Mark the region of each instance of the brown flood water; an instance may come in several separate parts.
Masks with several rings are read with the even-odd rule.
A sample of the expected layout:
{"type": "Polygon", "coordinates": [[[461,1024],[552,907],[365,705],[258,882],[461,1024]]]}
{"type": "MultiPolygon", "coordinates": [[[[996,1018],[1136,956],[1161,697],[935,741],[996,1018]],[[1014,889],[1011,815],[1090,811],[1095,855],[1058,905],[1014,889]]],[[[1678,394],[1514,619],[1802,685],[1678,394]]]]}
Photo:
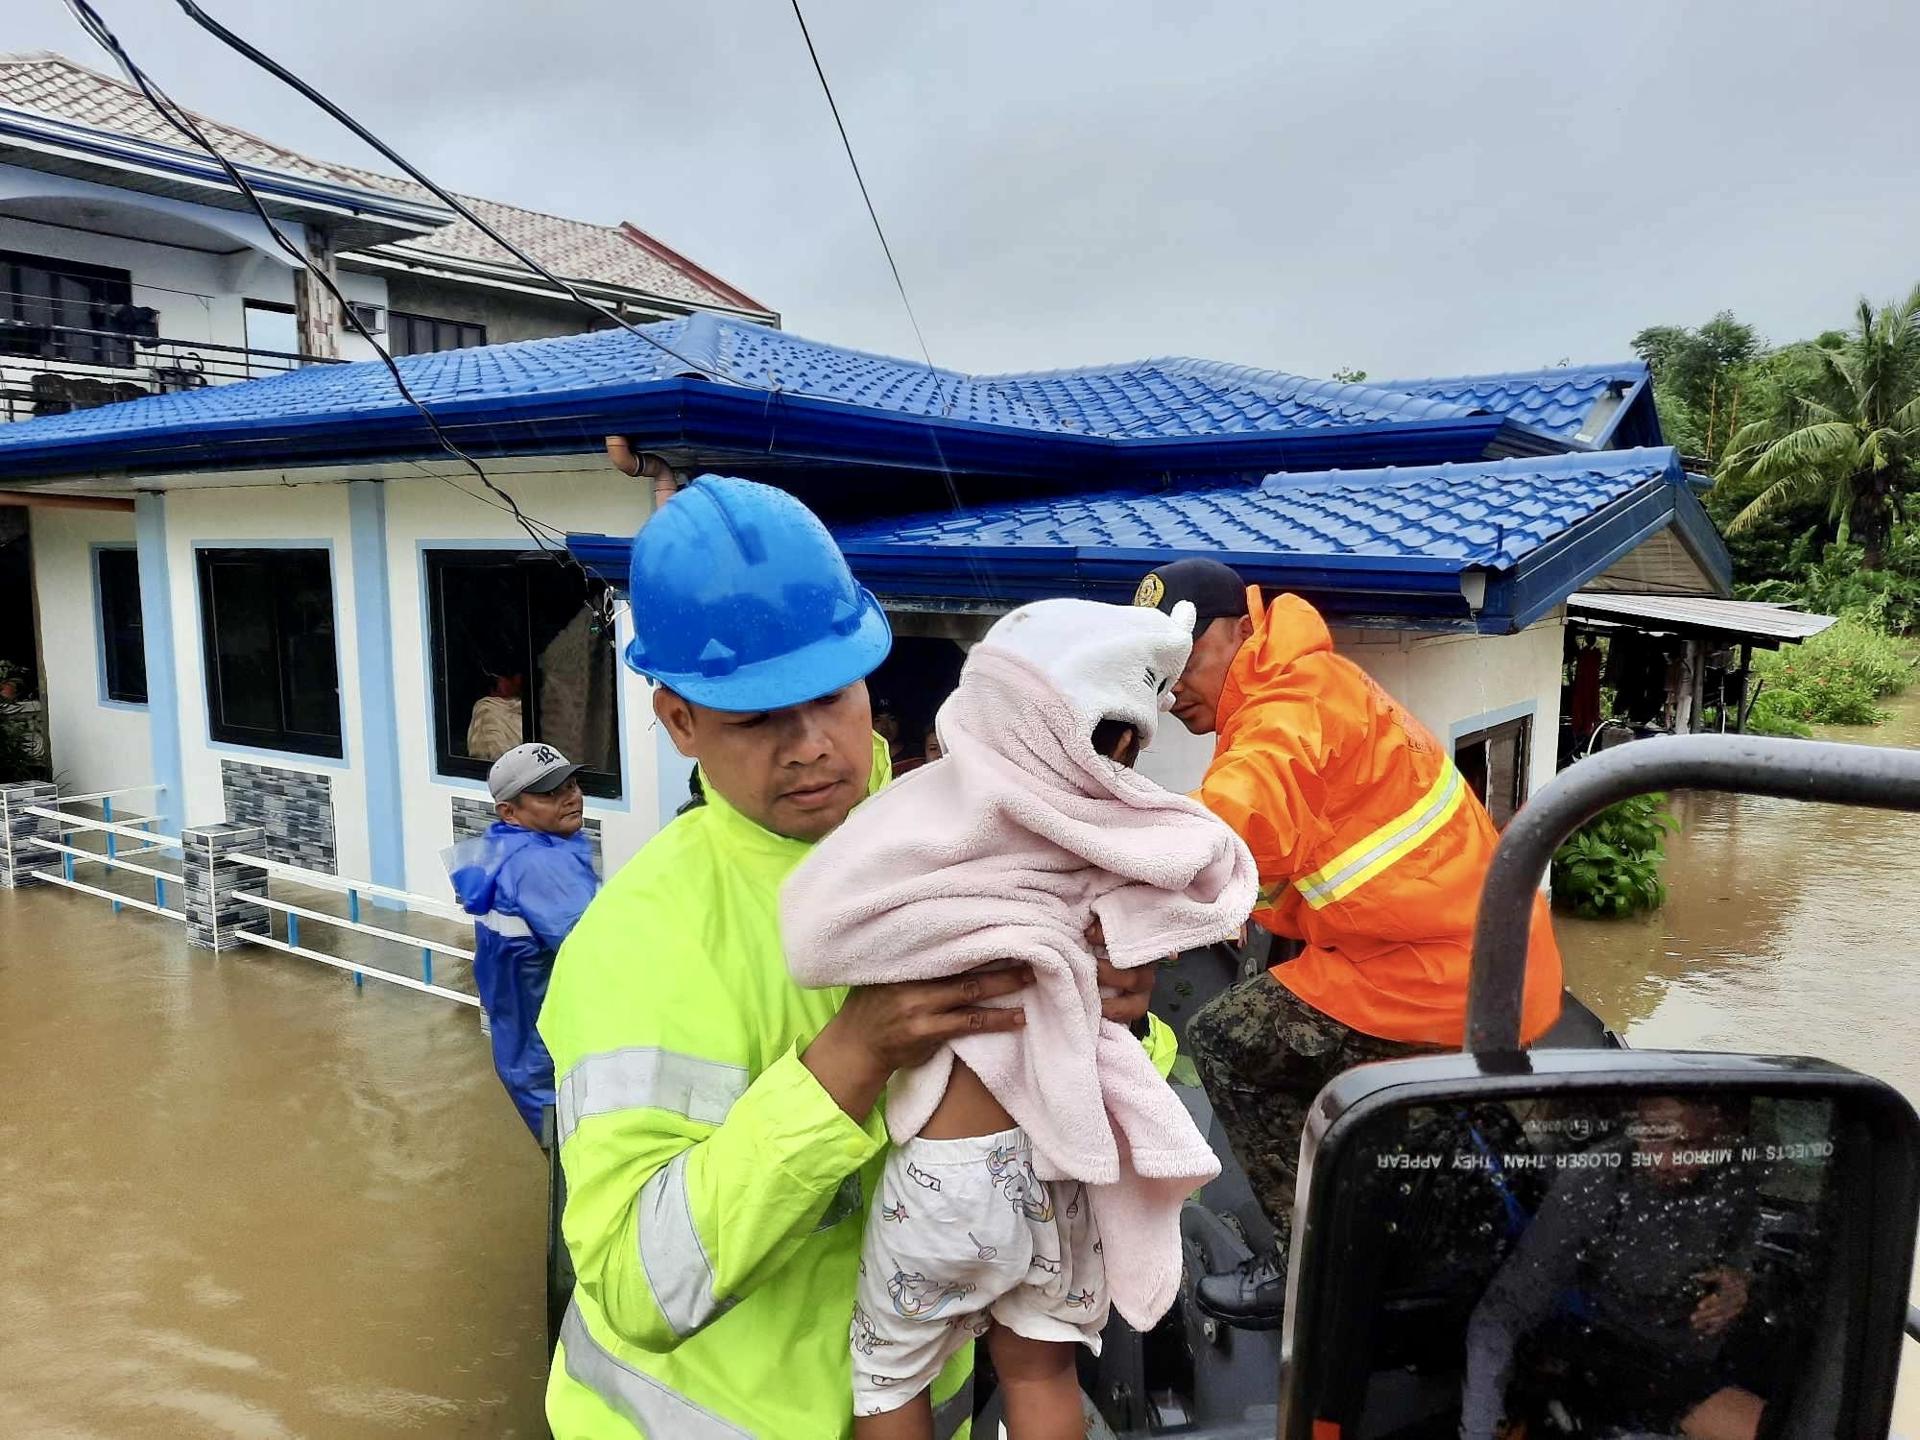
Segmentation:
{"type": "MultiPolygon", "coordinates": [[[[1625,921],[1591,922],[1555,917],[1570,986],[1635,1047],[1801,1054],[1835,1061],[1887,1080],[1920,1106],[1920,1046],[1915,1039],[1920,999],[1920,817],[1753,797],[1689,794],[1675,797],[1675,813],[1685,828],[1668,842],[1668,904],[1656,914],[1625,921]]],[[[1920,688],[1889,703],[1894,717],[1876,729],[1832,728],[1823,738],[1920,749],[1920,688]]],[[[1920,1344],[1907,1343],[1895,1431],[1920,1436],[1920,1344]]]]}
{"type": "Polygon", "coordinates": [[[178,924],[45,887],[0,896],[0,1436],[55,1440],[136,1437],[542,1437],[544,1171],[539,1150],[498,1088],[474,1009],[372,983],[361,992],[335,970],[254,949],[216,957],[186,948],[178,924]]]}
{"type": "MultiPolygon", "coordinates": [[[[496,1084],[472,1010],[371,984],[361,993],[334,971],[260,951],[215,957],[186,948],[176,925],[61,891],[0,892],[0,1437],[70,1440],[140,1437],[542,1437],[544,1176],[539,1153],[496,1084]]],[[[1885,1077],[1920,1101],[1920,1054],[1910,1013],[1920,997],[1920,819],[1717,795],[1679,799],[1684,832],[1670,843],[1670,904],[1652,917],[1608,924],[1559,921],[1570,983],[1635,1045],[1795,1052],[1827,1057],[1885,1077]]],[[[1920,692],[1883,728],[1838,737],[1920,747],[1920,692]]],[[[1920,1435],[1920,1373],[1902,1391],[1901,1426],[1920,1435]]]]}

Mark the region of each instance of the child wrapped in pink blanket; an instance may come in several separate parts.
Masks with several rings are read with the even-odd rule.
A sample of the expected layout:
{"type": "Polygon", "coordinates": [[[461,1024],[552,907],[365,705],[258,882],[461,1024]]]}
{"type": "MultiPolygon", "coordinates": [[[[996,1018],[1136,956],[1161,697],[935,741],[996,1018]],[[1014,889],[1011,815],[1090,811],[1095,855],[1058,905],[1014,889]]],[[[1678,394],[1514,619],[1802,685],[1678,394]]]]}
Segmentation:
{"type": "Polygon", "coordinates": [[[1116,966],[1137,966],[1236,935],[1253,906],[1258,881],[1245,845],[1193,799],[1170,792],[1129,768],[1153,731],[1191,648],[1191,615],[1065,599],[1029,604],[1000,620],[969,655],[959,686],[937,716],[943,756],[865,803],[794,872],[782,894],[782,929],[790,968],[801,984],[818,987],[939,978],[1006,963],[1028,967],[1034,983],[1005,1002],[1026,1007],[1023,1030],[965,1036],[890,1084],[886,1115],[894,1145],[872,1204],[853,1328],[856,1417],[860,1437],[925,1434],[931,1411],[917,1398],[956,1349],[987,1332],[1012,1405],[1020,1380],[1052,1388],[1031,1416],[1067,1400],[1078,1415],[1073,1344],[1098,1345],[1109,1302],[1135,1327],[1148,1330],[1170,1306],[1180,1277],[1179,1206],[1219,1169],[1215,1156],[1134,1035],[1102,1018],[1093,935],[1116,966]]]}

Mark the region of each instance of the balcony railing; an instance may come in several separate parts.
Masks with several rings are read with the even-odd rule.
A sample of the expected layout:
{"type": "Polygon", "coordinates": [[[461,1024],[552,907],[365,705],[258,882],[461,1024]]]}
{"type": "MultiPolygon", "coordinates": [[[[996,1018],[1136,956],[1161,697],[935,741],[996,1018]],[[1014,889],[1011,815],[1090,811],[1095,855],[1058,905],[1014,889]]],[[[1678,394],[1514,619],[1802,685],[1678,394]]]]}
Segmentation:
{"type": "Polygon", "coordinates": [[[313,364],[340,363],[330,358],[142,334],[120,329],[34,323],[7,318],[0,294],[0,420],[10,422],[140,398],[259,378],[313,364]]]}

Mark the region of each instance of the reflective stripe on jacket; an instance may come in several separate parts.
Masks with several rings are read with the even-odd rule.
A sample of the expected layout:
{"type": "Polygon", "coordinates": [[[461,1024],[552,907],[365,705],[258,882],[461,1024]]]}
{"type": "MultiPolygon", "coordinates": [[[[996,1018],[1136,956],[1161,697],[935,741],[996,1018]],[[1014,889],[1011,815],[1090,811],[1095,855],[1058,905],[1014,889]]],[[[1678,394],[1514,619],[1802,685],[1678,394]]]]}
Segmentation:
{"type": "MultiPolygon", "coordinates": [[[[880,1113],[855,1124],[800,1063],[800,1053],[843,1003],[844,990],[803,991],[787,974],[777,931],[777,889],[808,847],[755,826],[709,787],[705,804],[676,819],[610,880],[561,950],[539,1024],[557,1068],[558,1145],[569,1189],[562,1228],[579,1280],[550,1375],[546,1409],[555,1440],[690,1440],[754,1435],[762,1440],[836,1440],[851,1433],[850,1327],[862,1231],[886,1136],[880,1113]]],[[[951,1363],[932,1389],[939,1437],[969,1433],[971,1352],[951,1363]]],[[[871,789],[889,778],[884,744],[876,740],[871,789]]]]}
{"type": "MultiPolygon", "coordinates": [[[[1254,918],[1274,933],[1306,942],[1302,955],[1275,967],[1272,974],[1301,999],[1353,1028],[1382,1038],[1449,1045],[1462,1041],[1471,940],[1482,884],[1498,835],[1442,744],[1354,663],[1334,653],[1327,626],[1311,604],[1286,594],[1266,606],[1255,588],[1248,593],[1256,630],[1232,662],[1220,702],[1215,756],[1197,795],[1246,840],[1260,870],[1263,898],[1254,918]]],[[[1561,993],[1561,963],[1542,896],[1536,903],[1523,1012],[1523,1036],[1531,1041],[1558,1018],[1561,993]]]]}

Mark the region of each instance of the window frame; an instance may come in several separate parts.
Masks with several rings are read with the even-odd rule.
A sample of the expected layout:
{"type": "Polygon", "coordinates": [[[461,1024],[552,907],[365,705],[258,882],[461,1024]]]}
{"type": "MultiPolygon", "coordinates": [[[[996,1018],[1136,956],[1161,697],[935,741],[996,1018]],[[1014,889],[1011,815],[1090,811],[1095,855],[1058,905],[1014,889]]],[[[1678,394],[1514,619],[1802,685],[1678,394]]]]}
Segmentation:
{"type": "Polygon", "coordinates": [[[1512,807],[1507,822],[1495,818],[1495,807],[1485,795],[1479,797],[1498,829],[1503,827],[1524,805],[1529,796],[1535,713],[1529,712],[1490,721],[1475,721],[1476,728],[1456,734],[1451,743],[1451,757],[1457,768],[1462,749],[1478,744],[1487,748],[1488,759],[1486,784],[1490,790],[1493,782],[1493,768],[1491,764],[1491,746],[1510,738],[1516,739],[1512,807]]]}
{"type": "Polygon", "coordinates": [[[436,353],[487,345],[487,328],[486,324],[395,309],[389,306],[387,328],[390,352],[396,356],[436,353]],[[415,327],[430,327],[433,344],[424,348],[414,346],[415,327]],[[441,344],[443,326],[453,332],[451,337],[455,343],[441,344]]]}
{"type": "Polygon", "coordinates": [[[145,710],[150,704],[150,689],[145,667],[144,612],[141,603],[138,549],[136,544],[102,544],[92,545],[92,573],[99,669],[99,692],[101,703],[118,707],[145,710]],[[134,607],[141,639],[141,671],[138,698],[129,693],[116,693],[115,648],[110,642],[110,612],[107,600],[106,571],[102,558],[109,554],[123,554],[131,557],[133,562],[132,582],[134,607]]]}
{"type": "MultiPolygon", "coordinates": [[[[454,753],[450,742],[449,685],[444,596],[441,580],[448,568],[481,570],[508,567],[525,580],[527,560],[539,553],[504,541],[481,545],[420,541],[425,630],[424,641],[431,726],[430,751],[436,777],[443,779],[478,782],[483,788],[492,763],[454,753]]],[[[591,800],[617,806],[625,804],[625,753],[618,648],[609,638],[614,654],[613,714],[615,770],[608,771],[585,764],[577,774],[583,793],[591,800]]],[[[540,688],[538,658],[531,641],[531,624],[527,622],[526,688],[523,709],[523,736],[526,732],[526,718],[538,716],[540,688]]],[[[522,597],[523,615],[531,608],[530,590],[522,597]]]]}
{"type": "MultiPolygon", "coordinates": [[[[75,262],[28,252],[0,249],[0,317],[26,328],[42,323],[50,330],[105,331],[109,328],[104,310],[115,305],[132,305],[130,270],[75,262]],[[58,307],[74,302],[47,297],[48,317],[40,322],[23,313],[28,301],[36,299],[25,292],[18,272],[24,269],[37,270],[47,275],[81,282],[94,290],[87,302],[89,324],[74,327],[55,317],[58,307]],[[113,293],[103,295],[100,286],[113,293]]],[[[0,347],[0,356],[94,366],[107,369],[129,369],[135,364],[133,337],[123,339],[106,334],[58,335],[50,333],[36,348],[16,350],[0,347]],[[75,346],[84,348],[85,354],[70,353],[75,346]]]]}
{"type": "Polygon", "coordinates": [[[271,753],[299,755],[337,761],[345,760],[345,699],[341,682],[339,593],[332,546],[325,541],[278,544],[197,544],[193,547],[203,662],[203,684],[209,741],[271,753]],[[218,700],[220,669],[216,633],[218,618],[211,581],[211,567],[221,563],[283,564],[294,554],[318,555],[325,563],[331,624],[336,730],[332,735],[291,730],[287,722],[286,612],[293,588],[282,581],[268,585],[275,602],[271,614],[276,677],[274,700],[280,723],[273,730],[235,724],[225,719],[218,700]]]}

